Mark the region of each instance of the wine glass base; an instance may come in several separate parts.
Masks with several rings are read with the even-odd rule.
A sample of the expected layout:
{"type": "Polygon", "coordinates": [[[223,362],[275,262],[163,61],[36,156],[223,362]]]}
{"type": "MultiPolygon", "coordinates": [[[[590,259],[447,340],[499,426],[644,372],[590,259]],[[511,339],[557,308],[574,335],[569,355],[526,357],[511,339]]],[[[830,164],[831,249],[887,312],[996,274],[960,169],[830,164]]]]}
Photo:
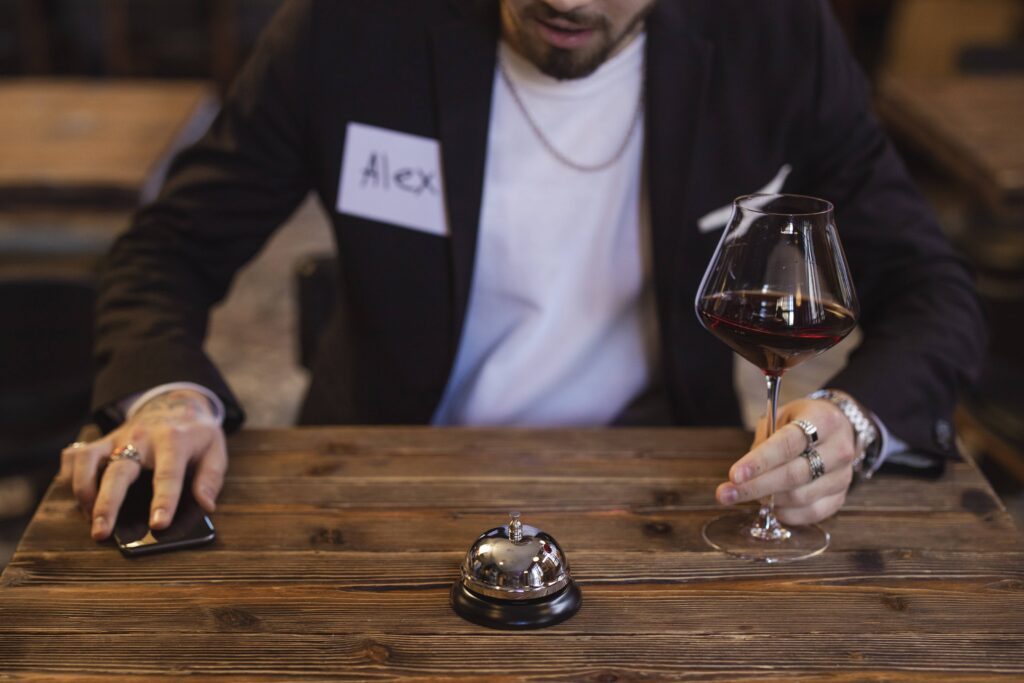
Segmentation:
{"type": "Polygon", "coordinates": [[[778,527],[767,533],[757,525],[760,516],[747,512],[736,512],[721,516],[707,523],[702,530],[703,537],[709,545],[728,554],[745,559],[768,563],[779,563],[801,560],[820,554],[828,547],[830,539],[829,533],[815,525],[778,527]]]}

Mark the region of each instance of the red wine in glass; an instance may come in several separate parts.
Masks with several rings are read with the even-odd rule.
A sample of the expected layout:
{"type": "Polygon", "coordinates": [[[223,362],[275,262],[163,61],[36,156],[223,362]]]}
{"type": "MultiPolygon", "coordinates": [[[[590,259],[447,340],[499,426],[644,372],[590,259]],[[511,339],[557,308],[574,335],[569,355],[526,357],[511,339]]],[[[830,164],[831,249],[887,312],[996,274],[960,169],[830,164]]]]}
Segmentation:
{"type": "MultiPolygon", "coordinates": [[[[733,213],[703,279],[694,303],[701,325],[765,374],[768,389],[767,436],[774,434],[779,388],[784,371],[834,346],[854,329],[858,312],[857,299],[835,225],[833,206],[825,200],[793,195],[752,195],[735,200],[733,213]]],[[[817,525],[783,527],[775,516],[772,498],[768,498],[755,515],[735,511],[711,521],[702,529],[705,540],[716,548],[741,557],[768,562],[791,561],[813,556],[827,548],[830,536],[817,525]]]]}
{"type": "Polygon", "coordinates": [[[698,313],[705,328],[743,357],[766,373],[780,375],[786,370],[809,358],[829,349],[848,335],[856,325],[856,319],[851,311],[836,303],[794,298],[778,292],[741,291],[715,294],[705,298],[698,308],[698,313]]]}

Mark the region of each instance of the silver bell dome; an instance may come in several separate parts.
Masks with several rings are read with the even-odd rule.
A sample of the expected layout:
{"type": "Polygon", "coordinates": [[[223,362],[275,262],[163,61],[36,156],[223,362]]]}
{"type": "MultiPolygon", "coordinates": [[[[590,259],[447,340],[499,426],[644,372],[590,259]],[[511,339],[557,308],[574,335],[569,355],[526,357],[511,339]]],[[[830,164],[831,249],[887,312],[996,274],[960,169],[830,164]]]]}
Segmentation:
{"type": "Polygon", "coordinates": [[[521,524],[519,512],[512,512],[508,524],[491,529],[482,534],[471,547],[462,564],[461,570],[462,584],[476,594],[503,600],[528,600],[546,597],[563,589],[570,581],[569,565],[562,550],[551,536],[532,526],[521,524]]]}

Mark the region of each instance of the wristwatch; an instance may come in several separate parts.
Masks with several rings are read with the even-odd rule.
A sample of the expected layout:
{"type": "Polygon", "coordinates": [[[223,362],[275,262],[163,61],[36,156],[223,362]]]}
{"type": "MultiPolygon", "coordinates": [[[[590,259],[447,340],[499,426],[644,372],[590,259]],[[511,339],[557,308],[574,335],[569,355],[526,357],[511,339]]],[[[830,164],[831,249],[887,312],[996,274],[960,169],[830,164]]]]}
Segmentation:
{"type": "Polygon", "coordinates": [[[878,457],[881,446],[879,432],[871,418],[865,414],[858,403],[849,395],[841,391],[830,389],[821,389],[810,394],[808,398],[826,400],[838,407],[850,423],[853,429],[857,455],[853,465],[854,471],[865,478],[871,478],[875,470],[870,466],[878,457]]]}

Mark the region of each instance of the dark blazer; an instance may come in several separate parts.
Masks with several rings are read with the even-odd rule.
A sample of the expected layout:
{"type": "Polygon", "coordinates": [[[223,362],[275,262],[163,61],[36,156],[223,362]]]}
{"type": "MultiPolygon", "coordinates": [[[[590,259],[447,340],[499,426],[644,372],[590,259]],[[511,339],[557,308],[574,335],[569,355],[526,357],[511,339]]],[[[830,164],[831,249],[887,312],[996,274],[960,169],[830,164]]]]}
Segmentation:
{"type": "MultiPolygon", "coordinates": [[[[228,404],[227,429],[239,426],[243,411],[201,348],[209,307],[222,298],[235,272],[255,254],[312,188],[332,217],[342,278],[338,307],[320,350],[301,420],[306,423],[427,423],[441,399],[456,354],[472,279],[499,26],[496,0],[298,0],[287,3],[265,34],[206,137],[176,158],[159,200],[140,211],[105,263],[98,314],[98,362],[94,406],[109,427],[111,403],[162,382],[184,380],[212,387],[228,404]],[[346,123],[352,121],[440,140],[450,237],[432,235],[335,212],[346,123]]],[[[729,425],[741,422],[731,379],[732,353],[697,324],[693,298],[721,231],[699,232],[699,217],[767,184],[785,164],[794,167],[784,191],[821,196],[836,204],[838,224],[862,303],[865,342],[829,386],[845,389],[877,413],[891,430],[918,449],[946,454],[953,446],[948,421],[960,386],[978,371],[985,329],[965,266],[954,254],[869,109],[869,91],[824,0],[661,0],[647,21],[646,136],[656,295],[663,350],[663,370],[674,422],[681,425],[729,425]]]]}

